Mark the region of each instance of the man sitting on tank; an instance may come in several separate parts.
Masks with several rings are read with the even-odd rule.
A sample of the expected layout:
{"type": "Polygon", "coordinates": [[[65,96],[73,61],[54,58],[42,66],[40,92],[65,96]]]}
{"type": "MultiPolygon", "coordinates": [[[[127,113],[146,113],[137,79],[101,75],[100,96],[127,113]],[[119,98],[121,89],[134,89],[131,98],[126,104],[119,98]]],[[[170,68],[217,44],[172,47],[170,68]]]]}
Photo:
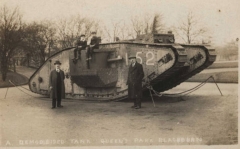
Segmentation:
{"type": "Polygon", "coordinates": [[[88,44],[89,46],[87,48],[87,59],[85,60],[91,60],[93,51],[94,49],[98,49],[99,47],[99,40],[97,36],[96,37],[96,32],[92,32],[90,38],[88,39],[90,39],[88,44]]]}
{"type": "Polygon", "coordinates": [[[74,51],[74,59],[72,60],[81,59],[81,50],[85,50],[87,46],[87,42],[85,38],[85,36],[83,33],[80,37],[80,40],[77,40],[75,44],[76,46],[75,50],[74,51]],[[77,55],[78,53],[78,57],[77,55]]]}

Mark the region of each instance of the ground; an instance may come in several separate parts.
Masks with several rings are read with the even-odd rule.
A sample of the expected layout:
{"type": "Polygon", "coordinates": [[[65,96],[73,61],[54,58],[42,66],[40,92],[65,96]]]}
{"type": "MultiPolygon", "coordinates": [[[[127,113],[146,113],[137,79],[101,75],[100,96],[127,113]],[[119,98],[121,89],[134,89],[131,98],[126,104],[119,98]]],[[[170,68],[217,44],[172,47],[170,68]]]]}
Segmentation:
{"type": "MultiPolygon", "coordinates": [[[[1,98],[0,105],[1,134],[2,136],[1,146],[5,146],[8,141],[14,146],[38,146],[37,144],[28,142],[32,140],[54,140],[58,139],[64,142],[58,146],[107,145],[152,145],[175,144],[204,144],[208,145],[219,144],[236,144],[238,139],[237,130],[237,84],[219,84],[224,96],[221,96],[214,84],[208,84],[200,90],[182,98],[154,97],[156,107],[153,107],[151,100],[143,102],[142,109],[137,110],[131,108],[132,102],[93,102],[70,100],[63,100],[64,107],[52,110],[50,99],[46,98],[30,93],[34,98],[22,92],[15,88],[10,88],[6,99],[2,98],[7,89],[0,89],[1,98]],[[175,142],[179,138],[183,138],[186,140],[180,143],[175,142]],[[193,142],[187,142],[188,137],[194,139],[193,142]],[[116,139],[115,142],[111,142],[111,139],[116,139]],[[22,140],[28,140],[24,144],[22,140]]],[[[185,83],[183,87],[175,90],[179,91],[187,87],[196,85],[196,83],[185,83]]],[[[57,146],[51,143],[52,146],[57,146]]],[[[43,146],[50,146],[48,145],[40,145],[43,146]]]]}
{"type": "MultiPolygon", "coordinates": [[[[151,98],[146,99],[142,104],[142,108],[137,110],[130,108],[133,103],[128,101],[116,102],[96,102],[73,100],[67,99],[63,100],[63,108],[51,109],[51,100],[27,91],[20,87],[16,88],[9,88],[6,98],[4,98],[7,88],[0,88],[0,147],[10,146],[15,147],[19,147],[40,146],[44,147],[49,146],[94,146],[98,145],[103,146],[125,146],[166,145],[182,145],[186,144],[205,145],[238,144],[238,84],[228,84],[220,83],[218,84],[223,94],[222,97],[215,84],[208,82],[205,86],[187,96],[179,97],[153,97],[156,105],[154,108],[151,98]]],[[[167,92],[170,93],[177,93],[193,87],[200,83],[194,83],[186,82],[175,88],[167,92]]]]}

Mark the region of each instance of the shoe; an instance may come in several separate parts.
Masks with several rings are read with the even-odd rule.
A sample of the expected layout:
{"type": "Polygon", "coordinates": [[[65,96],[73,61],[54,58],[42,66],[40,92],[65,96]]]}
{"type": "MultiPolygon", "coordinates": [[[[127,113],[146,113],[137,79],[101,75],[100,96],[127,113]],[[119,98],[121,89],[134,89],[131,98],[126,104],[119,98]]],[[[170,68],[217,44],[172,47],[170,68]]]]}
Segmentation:
{"type": "Polygon", "coordinates": [[[89,60],[93,59],[91,58],[90,56],[89,60]]]}
{"type": "Polygon", "coordinates": [[[64,106],[61,105],[56,107],[61,108],[64,106]]]}
{"type": "Polygon", "coordinates": [[[136,107],[135,108],[135,109],[139,109],[142,108],[138,106],[136,107]]]}
{"type": "Polygon", "coordinates": [[[53,109],[57,107],[55,107],[50,108],[53,109]]]}
{"type": "Polygon", "coordinates": [[[88,59],[87,57],[86,61],[90,60],[88,59]]]}
{"type": "Polygon", "coordinates": [[[137,106],[131,106],[131,108],[135,108],[137,106]]]}

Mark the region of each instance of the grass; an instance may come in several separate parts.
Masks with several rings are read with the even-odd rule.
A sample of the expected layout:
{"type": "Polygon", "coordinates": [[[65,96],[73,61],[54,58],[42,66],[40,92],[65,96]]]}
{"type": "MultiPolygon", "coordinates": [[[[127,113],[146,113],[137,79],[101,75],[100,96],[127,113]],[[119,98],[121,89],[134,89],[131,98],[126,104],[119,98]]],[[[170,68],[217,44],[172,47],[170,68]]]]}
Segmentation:
{"type": "Polygon", "coordinates": [[[207,67],[211,69],[226,68],[238,68],[238,61],[231,61],[225,62],[227,61],[223,62],[221,61],[218,61],[214,62],[211,66],[207,67]]]}
{"type": "MultiPolygon", "coordinates": [[[[187,80],[187,82],[200,82],[204,81],[211,76],[213,76],[216,82],[219,83],[238,83],[238,72],[236,71],[228,71],[226,72],[221,72],[205,73],[200,73],[187,80]]],[[[213,82],[213,80],[211,79],[207,82],[213,82]]]]}
{"type": "Polygon", "coordinates": [[[20,74],[9,71],[7,75],[6,81],[2,81],[2,76],[0,73],[0,88],[7,87],[12,87],[15,85],[13,85],[8,81],[11,80],[14,84],[19,85],[24,85],[28,83],[28,78],[20,74]]]}

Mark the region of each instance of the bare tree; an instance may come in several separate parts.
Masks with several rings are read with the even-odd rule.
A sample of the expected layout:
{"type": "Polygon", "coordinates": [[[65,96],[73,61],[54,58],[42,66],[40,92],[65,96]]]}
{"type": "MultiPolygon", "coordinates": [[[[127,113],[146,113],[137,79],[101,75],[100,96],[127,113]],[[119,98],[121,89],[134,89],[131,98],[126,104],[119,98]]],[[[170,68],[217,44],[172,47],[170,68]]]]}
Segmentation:
{"type": "Polygon", "coordinates": [[[149,14],[146,14],[139,16],[140,15],[132,17],[131,19],[133,30],[135,31],[136,35],[152,33],[160,33],[164,31],[165,27],[163,21],[163,15],[161,14],[156,14],[153,16],[149,14]]]}
{"type": "Polygon", "coordinates": [[[201,38],[207,31],[207,29],[205,27],[201,26],[199,19],[191,12],[189,12],[187,16],[186,20],[182,21],[180,21],[180,25],[178,27],[174,27],[174,30],[178,37],[180,37],[184,42],[189,44],[195,42],[200,42],[203,40],[198,38],[201,38]]]}
{"type": "Polygon", "coordinates": [[[99,27],[98,22],[88,18],[82,17],[79,15],[75,15],[77,16],[73,16],[68,19],[63,19],[58,22],[57,31],[58,42],[60,45],[60,47],[61,49],[74,46],[74,42],[79,38],[80,34],[85,34],[85,35],[87,39],[90,35],[91,30],[93,30],[97,31],[99,27]]]}
{"type": "Polygon", "coordinates": [[[43,33],[43,36],[45,39],[47,45],[48,53],[48,57],[52,56],[51,55],[51,51],[53,48],[54,44],[56,44],[56,28],[55,28],[53,23],[49,21],[45,21],[45,23],[43,23],[44,28],[45,27],[43,31],[42,29],[43,33]]]}
{"type": "Polygon", "coordinates": [[[128,37],[131,33],[130,28],[129,30],[129,25],[126,24],[125,21],[123,21],[120,26],[120,31],[119,36],[121,40],[124,40],[128,38],[128,37]]]}
{"type": "Polygon", "coordinates": [[[120,32],[118,36],[119,36],[121,40],[135,39],[134,38],[136,37],[136,33],[131,25],[132,24],[129,24],[124,21],[122,21],[119,27],[120,27],[120,32]]]}
{"type": "Polygon", "coordinates": [[[124,20],[116,21],[111,20],[111,26],[109,27],[104,26],[104,30],[106,35],[107,41],[116,41],[116,40],[118,36],[121,40],[132,39],[141,34],[146,34],[155,32],[156,33],[160,33],[164,31],[165,27],[163,22],[163,18],[162,14],[155,14],[155,16],[154,17],[149,14],[145,14],[140,16],[141,15],[133,16],[131,19],[130,24],[127,24],[124,20]]]}
{"type": "Polygon", "coordinates": [[[120,29],[121,21],[117,21],[111,20],[111,26],[104,26],[104,30],[107,37],[106,36],[107,40],[108,41],[113,42],[111,41],[116,41],[116,37],[119,37],[120,31],[120,29]]]}
{"type": "Polygon", "coordinates": [[[151,16],[149,14],[145,14],[144,17],[138,15],[131,18],[132,26],[137,36],[138,35],[142,34],[146,33],[145,34],[149,32],[151,26],[150,23],[151,25],[150,19],[151,21],[151,16]]]}
{"type": "Polygon", "coordinates": [[[131,18],[132,26],[137,36],[138,35],[139,35],[143,33],[145,29],[146,32],[146,27],[144,27],[147,23],[142,21],[141,17],[137,16],[135,16],[131,18]]]}
{"type": "Polygon", "coordinates": [[[18,7],[17,7],[12,10],[9,8],[5,6],[2,6],[0,9],[0,52],[1,66],[2,80],[4,81],[6,80],[7,74],[8,69],[10,60],[13,56],[14,50],[16,50],[20,44],[22,40],[22,17],[20,14],[18,7]]]}

